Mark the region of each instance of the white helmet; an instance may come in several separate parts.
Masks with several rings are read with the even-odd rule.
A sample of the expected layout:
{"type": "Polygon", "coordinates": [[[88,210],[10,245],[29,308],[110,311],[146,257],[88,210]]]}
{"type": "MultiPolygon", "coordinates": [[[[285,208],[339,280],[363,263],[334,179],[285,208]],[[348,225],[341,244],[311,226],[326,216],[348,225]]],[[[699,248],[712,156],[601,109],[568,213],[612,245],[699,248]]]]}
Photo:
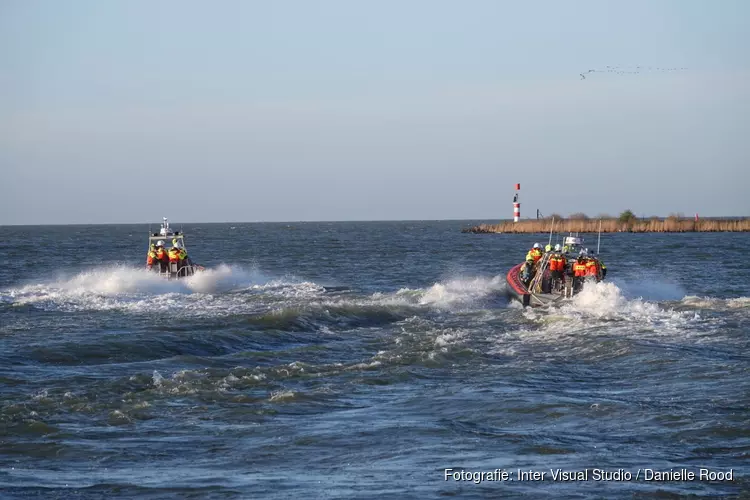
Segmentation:
{"type": "Polygon", "coordinates": [[[539,243],[535,243],[533,246],[533,248],[541,248],[541,245],[539,243]]]}
{"type": "Polygon", "coordinates": [[[561,247],[562,248],[560,244],[556,244],[554,248],[555,251],[557,252],[561,251],[561,247]]]}
{"type": "Polygon", "coordinates": [[[162,240],[158,240],[160,241],[157,241],[156,245],[157,247],[162,246],[162,248],[165,244],[166,243],[162,240]]]}
{"type": "Polygon", "coordinates": [[[183,247],[181,241],[177,240],[173,243],[173,245],[174,247],[180,249],[183,247]]]}

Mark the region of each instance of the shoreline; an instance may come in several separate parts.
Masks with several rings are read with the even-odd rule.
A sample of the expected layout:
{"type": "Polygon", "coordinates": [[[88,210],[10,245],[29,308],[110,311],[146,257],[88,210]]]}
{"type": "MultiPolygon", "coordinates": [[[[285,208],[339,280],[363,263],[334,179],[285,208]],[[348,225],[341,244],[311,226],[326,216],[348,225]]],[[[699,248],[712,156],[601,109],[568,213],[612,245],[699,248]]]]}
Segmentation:
{"type": "MultiPolygon", "coordinates": [[[[750,218],[722,219],[707,218],[698,220],[671,217],[664,219],[634,219],[624,222],[617,219],[601,219],[601,233],[626,232],[634,233],[703,232],[750,232],[750,218]]],[[[576,232],[581,233],[598,233],[600,228],[600,219],[554,219],[554,229],[552,218],[535,220],[503,221],[496,224],[483,224],[461,229],[462,233],[486,234],[493,233],[549,233],[551,229],[555,232],[562,233],[576,232]]]]}

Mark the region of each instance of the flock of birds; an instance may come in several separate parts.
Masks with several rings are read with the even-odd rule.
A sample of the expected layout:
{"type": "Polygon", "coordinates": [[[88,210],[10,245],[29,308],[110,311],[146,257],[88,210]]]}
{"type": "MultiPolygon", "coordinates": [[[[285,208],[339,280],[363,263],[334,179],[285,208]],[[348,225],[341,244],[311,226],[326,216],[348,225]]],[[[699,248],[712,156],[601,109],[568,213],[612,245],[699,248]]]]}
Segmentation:
{"type": "Polygon", "coordinates": [[[634,74],[656,72],[674,72],[686,70],[688,68],[680,67],[668,68],[645,66],[624,67],[614,66],[606,66],[606,69],[591,69],[580,74],[581,80],[585,80],[587,74],[594,73],[611,73],[620,75],[627,74],[634,74]]]}

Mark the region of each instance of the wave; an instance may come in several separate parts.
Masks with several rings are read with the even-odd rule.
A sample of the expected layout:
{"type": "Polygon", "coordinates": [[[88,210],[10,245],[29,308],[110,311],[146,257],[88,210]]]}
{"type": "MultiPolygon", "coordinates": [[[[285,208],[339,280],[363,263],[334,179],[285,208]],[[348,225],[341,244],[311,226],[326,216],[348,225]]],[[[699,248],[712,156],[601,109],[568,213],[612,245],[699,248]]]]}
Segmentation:
{"type": "Polygon", "coordinates": [[[505,280],[498,276],[492,278],[478,277],[470,278],[466,277],[456,278],[444,282],[438,282],[425,289],[402,288],[395,295],[375,294],[374,299],[392,303],[415,304],[440,308],[450,308],[455,306],[472,304],[494,295],[500,295],[505,288],[505,280]]]}
{"type": "Polygon", "coordinates": [[[705,321],[696,310],[681,310],[676,307],[665,307],[657,302],[648,301],[641,297],[631,298],[614,282],[587,283],[581,292],[565,303],[543,309],[526,309],[521,313],[528,322],[520,324],[517,335],[530,341],[537,341],[557,344],[556,349],[581,349],[585,351],[598,349],[599,341],[590,342],[601,335],[607,338],[630,338],[664,336],[688,336],[701,335],[703,330],[694,328],[705,321]]]}
{"type": "Polygon", "coordinates": [[[612,282],[601,282],[586,285],[583,290],[568,303],[560,307],[560,311],[571,316],[615,320],[642,321],[652,322],[662,320],[666,318],[675,319],[691,316],[687,313],[663,308],[659,304],[645,299],[641,296],[634,298],[629,298],[625,291],[612,282]]]}
{"type": "Polygon", "coordinates": [[[47,290],[65,293],[70,295],[91,293],[106,296],[137,293],[150,294],[181,293],[227,291],[236,288],[249,286],[267,281],[267,278],[257,271],[244,269],[236,266],[221,265],[216,268],[204,271],[186,279],[176,280],[167,280],[145,269],[122,266],[112,267],[104,267],[80,273],[72,277],[63,275],[54,281],[28,285],[23,287],[2,292],[3,295],[18,296],[47,290]]]}
{"type": "Polygon", "coordinates": [[[324,288],[313,283],[270,278],[257,270],[250,270],[235,266],[221,265],[216,268],[179,280],[167,280],[146,270],[126,267],[104,268],[83,272],[71,277],[63,276],[53,281],[31,284],[0,291],[0,302],[16,306],[30,305],[45,310],[79,311],[86,310],[108,310],[119,309],[132,312],[183,309],[193,313],[199,313],[203,310],[221,310],[224,305],[230,313],[247,301],[236,298],[237,292],[262,293],[268,296],[285,297],[310,296],[324,292],[324,288]]]}
{"type": "Polygon", "coordinates": [[[272,278],[257,270],[234,266],[222,265],[181,280],[166,280],[146,270],[124,267],[100,268],[46,282],[30,284],[0,291],[0,302],[14,306],[28,306],[48,311],[76,312],[81,311],[119,311],[137,314],[174,313],[184,317],[217,317],[251,313],[257,322],[300,327],[318,319],[336,324],[351,323],[340,318],[352,317],[379,322],[401,318],[425,308],[444,309],[470,306],[500,291],[505,286],[500,278],[464,277],[436,283],[429,287],[359,295],[348,287],[326,287],[316,283],[295,278],[272,278]]]}
{"type": "Polygon", "coordinates": [[[735,310],[750,309],[750,297],[740,297],[724,299],[708,297],[691,296],[686,296],[681,300],[681,304],[696,308],[701,308],[715,310],[735,310]]]}

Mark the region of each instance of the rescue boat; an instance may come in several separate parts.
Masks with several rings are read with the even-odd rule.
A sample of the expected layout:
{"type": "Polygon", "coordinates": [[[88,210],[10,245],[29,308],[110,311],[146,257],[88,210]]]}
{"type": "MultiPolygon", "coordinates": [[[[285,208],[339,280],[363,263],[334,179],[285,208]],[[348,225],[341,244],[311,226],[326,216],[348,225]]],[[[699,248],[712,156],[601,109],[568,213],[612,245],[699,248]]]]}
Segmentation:
{"type": "Polygon", "coordinates": [[[535,265],[527,281],[523,281],[522,275],[525,262],[520,263],[511,268],[506,275],[507,288],[509,296],[513,299],[517,300],[525,307],[537,307],[555,305],[573,297],[581,291],[586,283],[601,281],[606,273],[606,269],[598,258],[583,248],[584,240],[577,235],[572,235],[565,237],[561,253],[565,256],[567,263],[563,272],[563,280],[552,282],[549,269],[550,259],[554,252],[546,252],[535,265]],[[584,278],[574,287],[572,268],[573,263],[582,253],[597,263],[598,275],[584,278]]]}
{"type": "MultiPolygon", "coordinates": [[[[181,262],[172,262],[162,265],[158,263],[152,266],[152,271],[167,279],[180,279],[192,276],[201,271],[206,269],[202,266],[195,264],[189,255],[181,262]]],[[[159,232],[152,233],[149,229],[148,246],[147,252],[151,250],[155,245],[161,241],[167,250],[171,247],[176,247],[184,249],[187,252],[185,240],[185,235],[183,231],[173,231],[167,218],[163,216],[163,220],[159,232]]]]}

